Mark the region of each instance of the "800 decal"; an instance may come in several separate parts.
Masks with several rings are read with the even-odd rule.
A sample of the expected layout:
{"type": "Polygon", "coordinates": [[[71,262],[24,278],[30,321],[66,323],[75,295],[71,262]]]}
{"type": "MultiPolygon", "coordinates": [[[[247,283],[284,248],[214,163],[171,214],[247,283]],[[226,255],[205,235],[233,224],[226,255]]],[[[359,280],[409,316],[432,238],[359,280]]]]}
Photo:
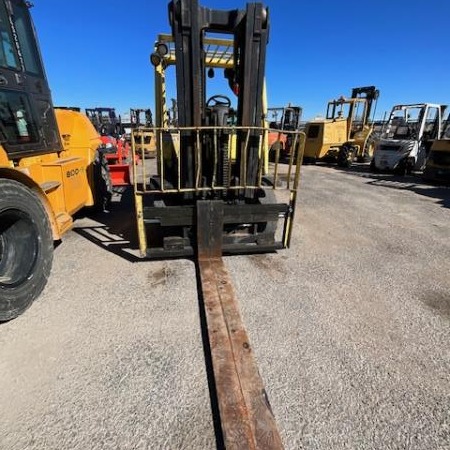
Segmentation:
{"type": "Polygon", "coordinates": [[[69,178],[80,175],[81,174],[85,172],[85,168],[83,167],[79,167],[81,168],[77,168],[69,170],[66,173],[66,177],[69,178]]]}

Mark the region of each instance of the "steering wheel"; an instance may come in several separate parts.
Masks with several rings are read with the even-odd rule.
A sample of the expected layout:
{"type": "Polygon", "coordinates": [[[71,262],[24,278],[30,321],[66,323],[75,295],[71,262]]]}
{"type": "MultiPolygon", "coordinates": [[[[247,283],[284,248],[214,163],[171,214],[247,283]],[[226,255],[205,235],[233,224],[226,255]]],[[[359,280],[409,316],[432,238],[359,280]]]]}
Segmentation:
{"type": "Polygon", "coordinates": [[[231,102],[230,98],[224,95],[214,95],[207,100],[206,107],[210,107],[212,102],[214,102],[214,106],[225,106],[229,107],[231,106],[231,102]]]}

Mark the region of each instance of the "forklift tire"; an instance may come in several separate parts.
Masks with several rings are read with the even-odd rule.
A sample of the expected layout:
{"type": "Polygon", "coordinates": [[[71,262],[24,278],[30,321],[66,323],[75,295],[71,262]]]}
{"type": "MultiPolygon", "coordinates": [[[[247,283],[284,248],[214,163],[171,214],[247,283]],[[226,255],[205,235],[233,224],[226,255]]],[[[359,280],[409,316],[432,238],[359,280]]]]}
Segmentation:
{"type": "Polygon", "coordinates": [[[351,167],[354,153],[352,149],[349,147],[345,145],[345,146],[341,147],[338,154],[337,159],[337,164],[338,166],[343,168],[347,168],[351,167]]]}
{"type": "Polygon", "coordinates": [[[367,140],[364,150],[362,155],[358,156],[358,162],[363,163],[367,163],[372,162],[375,145],[375,139],[372,133],[367,140]]]}
{"type": "Polygon", "coordinates": [[[105,153],[101,151],[97,151],[95,156],[93,168],[95,200],[95,209],[100,212],[108,212],[110,207],[113,190],[113,187],[110,173],[105,153]]]}
{"type": "Polygon", "coordinates": [[[370,164],[369,168],[372,173],[378,173],[379,171],[375,164],[375,162],[373,158],[370,163],[370,164]]]}
{"type": "Polygon", "coordinates": [[[271,147],[269,151],[269,161],[272,162],[276,162],[276,158],[277,150],[279,153],[279,162],[281,161],[282,157],[281,153],[283,149],[281,144],[278,140],[278,142],[275,142],[271,147]]]}
{"type": "Polygon", "coordinates": [[[304,155],[302,163],[304,165],[316,165],[317,161],[318,160],[314,157],[305,157],[304,155]]]}
{"type": "Polygon", "coordinates": [[[0,321],[7,321],[15,318],[24,312],[40,294],[46,285],[51,269],[54,249],[52,231],[47,213],[39,197],[31,190],[17,181],[2,179],[0,183],[0,321]]]}
{"type": "Polygon", "coordinates": [[[407,160],[406,165],[406,173],[407,175],[411,175],[415,165],[413,161],[409,160],[407,160]]]}
{"type": "Polygon", "coordinates": [[[397,166],[393,171],[395,175],[401,176],[405,176],[407,172],[407,161],[408,160],[404,159],[400,161],[397,166]]]}
{"type": "MultiPolygon", "coordinates": [[[[258,233],[263,233],[268,236],[274,236],[278,225],[278,220],[273,220],[275,221],[270,221],[258,224],[257,229],[258,233]]],[[[273,189],[261,189],[259,200],[260,204],[273,204],[278,203],[273,189]]],[[[273,186],[271,182],[263,179],[263,184],[266,186],[273,186]]]]}

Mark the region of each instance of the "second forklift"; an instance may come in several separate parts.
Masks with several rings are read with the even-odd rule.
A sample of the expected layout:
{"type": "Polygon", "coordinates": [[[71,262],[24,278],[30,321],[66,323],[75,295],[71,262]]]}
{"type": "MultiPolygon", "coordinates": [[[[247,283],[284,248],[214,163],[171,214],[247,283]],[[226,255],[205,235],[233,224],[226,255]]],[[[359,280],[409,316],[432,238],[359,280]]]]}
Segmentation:
{"type": "Polygon", "coordinates": [[[371,165],[371,171],[392,171],[399,175],[409,174],[414,170],[422,171],[424,168],[434,140],[438,139],[441,135],[446,105],[426,103],[406,104],[395,105],[392,110],[387,123],[376,145],[371,165]]]}
{"type": "Polygon", "coordinates": [[[361,162],[370,161],[374,149],[373,130],[370,118],[374,116],[376,108],[376,102],[379,96],[379,90],[372,86],[352,88],[351,98],[341,97],[328,103],[326,118],[316,119],[306,124],[305,162],[314,163],[318,161],[335,162],[341,167],[350,167],[355,160],[361,162]]]}

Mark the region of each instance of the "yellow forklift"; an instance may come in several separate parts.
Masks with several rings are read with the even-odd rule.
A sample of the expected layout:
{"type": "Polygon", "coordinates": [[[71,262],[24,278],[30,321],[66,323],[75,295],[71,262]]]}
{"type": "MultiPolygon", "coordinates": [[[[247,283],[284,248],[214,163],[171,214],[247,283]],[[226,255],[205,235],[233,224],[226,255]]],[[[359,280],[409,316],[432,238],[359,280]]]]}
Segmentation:
{"type": "Polygon", "coordinates": [[[284,134],[284,130],[298,130],[300,126],[303,111],[301,107],[291,105],[290,103],[285,107],[273,107],[267,108],[266,121],[269,129],[276,130],[269,133],[268,138],[268,144],[270,157],[273,161],[277,152],[280,152],[281,159],[289,159],[292,147],[291,135],[284,134]]]}
{"type": "Polygon", "coordinates": [[[22,313],[43,290],[51,271],[54,242],[60,240],[64,233],[71,228],[74,213],[84,207],[97,205],[104,206],[110,197],[111,186],[107,165],[101,150],[101,142],[97,132],[86,116],[72,109],[54,109],[50,93],[29,12],[30,3],[22,0],[0,0],[0,140],[0,321],[10,320],[22,313]]]}
{"type": "Polygon", "coordinates": [[[434,140],[431,145],[431,149],[426,162],[423,174],[424,178],[437,182],[450,183],[450,114],[449,114],[446,121],[443,123],[442,134],[439,139],[434,140]]]}
{"type": "Polygon", "coordinates": [[[136,153],[142,158],[151,158],[156,156],[156,144],[153,129],[153,116],[150,108],[132,108],[130,111],[130,140],[132,134],[136,145],[136,153]]]}
{"type": "MultiPolygon", "coordinates": [[[[196,217],[198,205],[210,201],[223,211],[223,226],[220,252],[226,254],[259,253],[278,250],[289,246],[299,178],[300,166],[296,163],[302,152],[292,152],[288,158],[288,166],[282,175],[280,169],[281,153],[269,164],[270,133],[279,133],[278,129],[268,128],[264,120],[267,114],[263,68],[265,53],[259,55],[254,43],[238,35],[244,32],[239,28],[233,40],[215,36],[210,30],[202,35],[200,41],[191,41],[177,52],[178,33],[158,35],[151,59],[155,72],[155,127],[146,129],[141,127],[141,132],[154,132],[156,137],[156,161],[141,165],[134,164],[135,196],[136,214],[141,255],[150,258],[193,256],[197,253],[196,217]],[[167,70],[176,67],[178,117],[176,126],[172,123],[166,93],[170,90],[166,84],[167,70]],[[215,77],[222,70],[229,95],[219,94],[206,98],[206,79],[215,77]],[[276,203],[274,189],[288,193],[286,203],[276,203]],[[240,54],[240,67],[236,62],[236,53],[240,54]],[[192,62],[192,53],[199,57],[192,62]],[[282,184],[282,177],[288,181],[282,184]]],[[[304,141],[303,134],[296,128],[282,131],[297,149],[304,141]]],[[[131,146],[138,152],[139,143],[136,139],[131,146]]]]}
{"type": "Polygon", "coordinates": [[[194,257],[199,281],[201,312],[204,316],[213,371],[215,391],[220,417],[223,444],[220,448],[253,448],[282,449],[282,443],[238,308],[230,277],[222,260],[222,255],[272,252],[290,246],[305,135],[295,129],[285,131],[297,152],[290,152],[289,165],[279,164],[279,151],[274,161],[269,163],[268,140],[270,130],[265,124],[266,110],[264,73],[269,24],[269,11],[260,3],[248,3],[245,9],[224,11],[201,7],[196,0],[177,0],[169,4],[169,15],[172,33],[158,36],[151,58],[155,73],[155,127],[148,131],[154,131],[156,139],[156,158],[141,165],[134,164],[134,191],[140,254],[147,258],[194,257]],[[171,120],[166,93],[171,91],[165,80],[173,79],[167,73],[174,68],[176,72],[177,112],[176,124],[171,120]],[[220,83],[222,78],[223,90],[215,91],[220,83]],[[207,80],[217,78],[213,84],[207,80]]]}
{"type": "Polygon", "coordinates": [[[372,157],[374,147],[373,132],[373,126],[370,120],[372,109],[374,116],[376,108],[376,102],[379,96],[379,90],[372,86],[352,88],[351,98],[341,97],[328,103],[326,119],[316,119],[308,123],[305,130],[306,136],[305,152],[304,157],[305,162],[313,163],[317,161],[335,162],[341,167],[350,167],[355,160],[362,162],[368,162],[372,157]]]}

